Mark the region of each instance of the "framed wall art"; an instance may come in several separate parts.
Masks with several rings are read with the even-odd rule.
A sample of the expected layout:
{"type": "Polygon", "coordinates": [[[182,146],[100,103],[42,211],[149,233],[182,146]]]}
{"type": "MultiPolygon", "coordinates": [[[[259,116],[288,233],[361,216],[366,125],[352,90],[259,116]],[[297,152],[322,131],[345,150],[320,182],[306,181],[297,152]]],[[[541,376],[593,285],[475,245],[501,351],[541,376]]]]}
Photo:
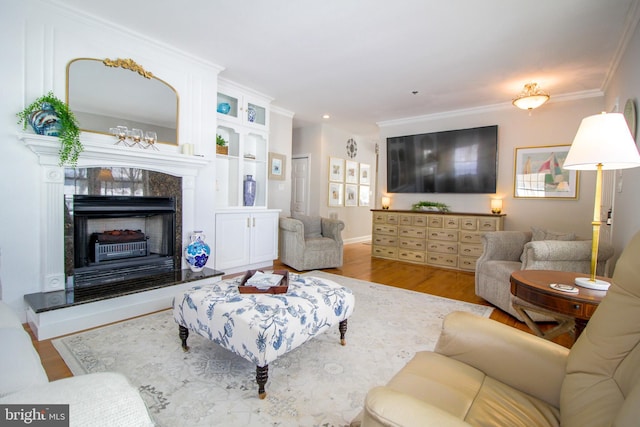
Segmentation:
{"type": "Polygon", "coordinates": [[[370,165],[368,164],[360,163],[359,172],[359,184],[362,185],[369,185],[371,184],[370,175],[370,165]]]}
{"type": "Polygon", "coordinates": [[[542,198],[565,199],[576,199],[578,194],[578,172],[574,170],[567,170],[562,167],[566,158],[571,145],[557,145],[553,146],[527,147],[516,148],[515,155],[514,186],[514,198],[542,198]]]}
{"type": "Polygon", "coordinates": [[[370,187],[367,185],[360,185],[359,190],[359,206],[369,206],[370,194],[369,196],[370,187]]]}
{"type": "Polygon", "coordinates": [[[269,169],[268,178],[274,180],[285,180],[285,174],[286,156],[281,154],[269,152],[269,169]]]}
{"type": "Polygon", "coordinates": [[[357,184],[359,179],[358,162],[348,160],[346,161],[345,178],[345,182],[352,184],[357,184]]]}
{"type": "Polygon", "coordinates": [[[329,184],[328,205],[333,207],[338,206],[342,206],[343,202],[343,183],[338,183],[330,182],[329,184]]]}
{"type": "Polygon", "coordinates": [[[358,206],[358,186],[355,184],[346,184],[345,187],[345,206],[351,207],[358,206]]]}
{"type": "Polygon", "coordinates": [[[345,172],[344,170],[345,166],[345,159],[330,157],[329,168],[329,180],[333,182],[344,182],[345,172]]]}

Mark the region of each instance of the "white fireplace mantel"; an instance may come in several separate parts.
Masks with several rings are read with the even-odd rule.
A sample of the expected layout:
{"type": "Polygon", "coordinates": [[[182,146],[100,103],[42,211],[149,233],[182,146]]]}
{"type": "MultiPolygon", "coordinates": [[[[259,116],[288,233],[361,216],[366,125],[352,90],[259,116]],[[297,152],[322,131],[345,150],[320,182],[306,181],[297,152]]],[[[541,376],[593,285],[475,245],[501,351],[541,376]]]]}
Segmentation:
{"type": "MultiPolygon", "coordinates": [[[[41,288],[43,292],[65,290],[64,253],[59,249],[64,247],[64,166],[59,166],[59,153],[60,143],[58,138],[27,133],[21,133],[18,138],[38,156],[42,170],[42,190],[40,206],[42,230],[47,230],[42,234],[40,247],[41,263],[41,288]]],[[[199,171],[210,163],[210,159],[177,153],[178,147],[161,145],[158,150],[114,145],[114,138],[104,135],[83,133],[80,137],[85,150],[79,155],[77,167],[132,167],[160,172],[182,177],[183,216],[192,215],[195,210],[195,179],[199,171]]]]}
{"type": "MultiPolygon", "coordinates": [[[[203,157],[183,154],[177,152],[177,147],[160,144],[156,145],[158,150],[128,147],[121,145],[115,145],[115,138],[104,135],[81,132],[81,139],[84,149],[78,158],[77,167],[133,167],[152,170],[182,177],[197,175],[199,169],[209,164],[211,160],[203,157]]],[[[57,137],[43,136],[30,133],[22,133],[19,137],[27,147],[31,149],[38,157],[41,165],[46,166],[59,166],[59,156],[60,142],[57,137]]]]}

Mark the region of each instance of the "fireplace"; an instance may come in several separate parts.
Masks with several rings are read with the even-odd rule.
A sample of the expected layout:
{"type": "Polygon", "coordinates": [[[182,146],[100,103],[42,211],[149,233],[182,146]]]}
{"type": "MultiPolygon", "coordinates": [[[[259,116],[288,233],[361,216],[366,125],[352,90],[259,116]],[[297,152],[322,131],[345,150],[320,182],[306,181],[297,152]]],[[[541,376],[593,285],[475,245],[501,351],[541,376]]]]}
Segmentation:
{"type": "Polygon", "coordinates": [[[100,167],[96,168],[65,168],[65,270],[67,289],[73,289],[76,295],[97,294],[105,296],[151,287],[155,277],[181,269],[181,178],[167,174],[135,168],[100,167]]]}
{"type": "MultiPolygon", "coordinates": [[[[41,200],[37,209],[40,213],[41,239],[34,243],[34,250],[39,251],[40,292],[25,294],[26,317],[38,340],[46,339],[168,308],[176,293],[198,284],[212,283],[221,279],[222,272],[210,269],[197,273],[182,268],[182,246],[189,238],[183,230],[202,229],[206,231],[214,228],[213,215],[202,214],[196,221],[196,213],[213,211],[211,197],[195,197],[199,189],[205,194],[210,190],[211,176],[215,176],[210,169],[212,159],[180,154],[178,147],[161,147],[161,151],[136,149],[114,145],[111,136],[83,132],[81,136],[84,149],[76,168],[59,167],[59,138],[26,133],[20,135],[20,140],[38,157],[41,168],[41,200]],[[175,220],[174,271],[140,278],[69,289],[75,280],[73,195],[100,196],[166,197],[175,199],[175,220]],[[85,294],[91,289],[103,289],[103,293],[85,294]],[[119,292],[112,292],[111,285],[119,287],[119,292]],[[204,170],[204,179],[199,176],[204,170]]],[[[110,229],[136,229],[141,227],[117,226],[110,229]]]]}
{"type": "Polygon", "coordinates": [[[176,268],[174,255],[176,234],[176,212],[175,199],[171,197],[92,196],[82,195],[73,195],[73,258],[74,270],[73,275],[75,288],[100,285],[172,271],[176,268]]]}

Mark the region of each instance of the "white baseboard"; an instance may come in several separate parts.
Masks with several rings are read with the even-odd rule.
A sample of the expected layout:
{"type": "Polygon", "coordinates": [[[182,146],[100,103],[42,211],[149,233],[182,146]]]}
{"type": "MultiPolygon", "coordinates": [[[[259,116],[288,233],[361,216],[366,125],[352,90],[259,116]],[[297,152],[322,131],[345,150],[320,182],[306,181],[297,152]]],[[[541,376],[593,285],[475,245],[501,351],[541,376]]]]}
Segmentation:
{"type": "Polygon", "coordinates": [[[366,235],[368,236],[362,236],[346,239],[342,240],[344,244],[361,243],[371,242],[372,236],[370,235],[366,235]]]}

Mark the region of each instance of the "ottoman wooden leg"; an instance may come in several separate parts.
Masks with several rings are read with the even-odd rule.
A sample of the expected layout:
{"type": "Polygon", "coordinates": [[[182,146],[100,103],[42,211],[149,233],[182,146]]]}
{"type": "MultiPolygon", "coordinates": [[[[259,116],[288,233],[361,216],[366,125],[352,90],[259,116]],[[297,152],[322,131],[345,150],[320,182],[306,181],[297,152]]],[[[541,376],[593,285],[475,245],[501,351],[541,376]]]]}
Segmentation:
{"type": "Polygon", "coordinates": [[[265,386],[267,382],[268,378],[268,364],[263,367],[257,366],[256,371],[256,379],[258,386],[259,399],[264,399],[266,396],[265,386]]]}
{"type": "Polygon", "coordinates": [[[185,352],[189,350],[189,348],[187,344],[187,339],[189,335],[189,330],[185,327],[181,325],[179,325],[179,336],[181,340],[182,344],[183,351],[185,351],[185,352]]]}
{"type": "Polygon", "coordinates": [[[339,323],[340,339],[341,345],[346,345],[345,334],[346,336],[347,326],[347,318],[339,323]]]}

